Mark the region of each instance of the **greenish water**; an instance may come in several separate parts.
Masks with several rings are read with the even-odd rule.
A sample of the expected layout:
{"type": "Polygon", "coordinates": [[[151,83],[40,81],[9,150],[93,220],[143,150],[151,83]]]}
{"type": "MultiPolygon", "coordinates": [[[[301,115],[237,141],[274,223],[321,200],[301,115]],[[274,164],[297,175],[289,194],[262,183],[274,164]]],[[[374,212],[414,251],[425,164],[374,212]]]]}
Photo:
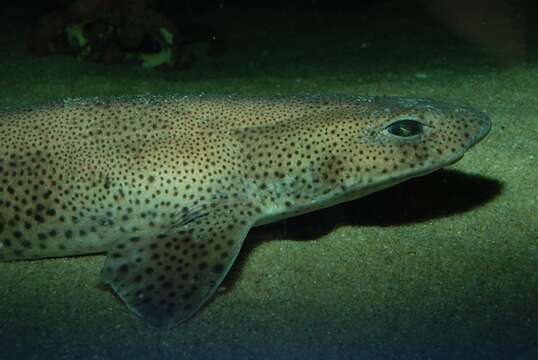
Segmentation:
{"type": "Polygon", "coordinates": [[[429,97],[473,106],[487,112],[494,124],[490,135],[449,170],[437,173],[353,202],[253,230],[224,287],[191,321],[169,330],[152,330],[139,321],[111,291],[99,284],[99,274],[105,256],[97,256],[0,264],[0,358],[60,359],[268,359],[425,359],[538,359],[538,215],[538,128],[535,123],[538,112],[538,68],[531,38],[527,56],[507,64],[492,51],[473,45],[455,35],[422,12],[406,11],[401,4],[364,17],[359,14],[321,16],[235,13],[213,19],[215,24],[229,34],[231,50],[221,58],[200,57],[191,68],[180,72],[159,72],[128,65],[107,66],[82,62],[68,56],[32,57],[25,51],[25,27],[14,21],[0,37],[0,106],[12,106],[68,97],[203,91],[208,93],[283,94],[322,92],[429,97]]]}

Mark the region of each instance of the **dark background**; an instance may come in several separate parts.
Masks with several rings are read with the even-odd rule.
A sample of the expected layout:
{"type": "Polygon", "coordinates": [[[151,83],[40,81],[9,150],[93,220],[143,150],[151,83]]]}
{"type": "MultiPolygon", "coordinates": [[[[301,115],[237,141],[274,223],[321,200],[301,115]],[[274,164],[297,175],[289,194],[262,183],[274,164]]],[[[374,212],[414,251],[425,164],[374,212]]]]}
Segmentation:
{"type": "MultiPolygon", "coordinates": [[[[295,21],[301,24],[300,15],[314,15],[325,18],[329,21],[323,30],[330,32],[333,26],[330,22],[335,16],[346,15],[356,16],[357,22],[349,32],[374,34],[378,37],[397,37],[403,34],[431,31],[420,26],[425,25],[437,27],[431,30],[443,33],[438,43],[446,42],[447,36],[454,36],[486,50],[501,63],[528,58],[538,46],[538,22],[537,15],[538,1],[524,0],[374,0],[353,1],[345,0],[254,1],[238,0],[231,1],[201,0],[147,0],[156,10],[179,25],[189,22],[205,23],[213,26],[225,34],[231,29],[219,27],[219,19],[225,19],[238,13],[250,13],[253,18],[260,15],[276,13],[285,17],[288,24],[295,21]],[[402,9],[395,12],[385,10],[389,7],[402,9]]],[[[29,28],[35,25],[41,15],[57,9],[65,9],[73,0],[23,0],[3,5],[0,17],[1,25],[8,25],[14,23],[23,23],[29,28]]],[[[275,33],[289,31],[289,29],[265,24],[267,30],[275,33]]],[[[248,31],[254,26],[262,27],[254,21],[247,24],[240,30],[248,31]]]]}

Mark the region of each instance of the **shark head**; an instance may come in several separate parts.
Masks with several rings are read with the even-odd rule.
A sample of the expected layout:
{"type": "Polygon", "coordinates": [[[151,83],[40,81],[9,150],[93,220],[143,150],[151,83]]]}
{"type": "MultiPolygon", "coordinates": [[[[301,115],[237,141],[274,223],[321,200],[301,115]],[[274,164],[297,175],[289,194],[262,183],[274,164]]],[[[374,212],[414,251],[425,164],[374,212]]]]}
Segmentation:
{"type": "Polygon", "coordinates": [[[462,158],[465,152],[487,135],[491,127],[491,121],[484,113],[468,107],[457,106],[425,99],[407,98],[402,97],[380,98],[362,98],[355,105],[352,101],[346,106],[340,105],[340,110],[335,110],[336,116],[326,117],[325,124],[318,132],[321,136],[316,139],[316,146],[320,159],[319,176],[325,184],[330,184],[330,188],[341,193],[358,192],[350,196],[355,197],[390,186],[413,177],[424,175],[454,163],[462,158]]]}
{"type": "MultiPolygon", "coordinates": [[[[297,214],[358,198],[415,177],[424,175],[451,164],[461,159],[466,151],[486,136],[492,126],[489,118],[483,113],[474,109],[425,99],[398,97],[344,97],[335,99],[315,99],[309,103],[310,111],[302,118],[287,123],[288,129],[280,134],[280,143],[274,140],[274,128],[267,132],[264,139],[270,139],[273,149],[264,156],[256,158],[259,164],[264,163],[271,170],[264,172],[279,174],[282,180],[272,179],[268,182],[275,189],[273,198],[282,199],[275,207],[274,213],[297,214]],[[292,205],[290,209],[283,210],[282,202],[292,205]]],[[[262,221],[266,223],[285,216],[279,215],[262,221]]],[[[266,146],[267,140],[258,144],[256,151],[266,146]]]]}

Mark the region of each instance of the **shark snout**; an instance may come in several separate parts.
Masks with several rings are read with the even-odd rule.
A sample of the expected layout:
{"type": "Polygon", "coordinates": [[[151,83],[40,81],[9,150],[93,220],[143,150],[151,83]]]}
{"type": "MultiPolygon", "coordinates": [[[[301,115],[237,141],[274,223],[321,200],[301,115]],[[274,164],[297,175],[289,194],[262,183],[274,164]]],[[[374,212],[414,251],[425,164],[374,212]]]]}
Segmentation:
{"type": "Polygon", "coordinates": [[[474,119],[474,123],[476,124],[476,130],[471,143],[469,146],[470,147],[481,141],[491,130],[491,119],[483,112],[476,110],[472,110],[474,119]]]}
{"type": "Polygon", "coordinates": [[[491,128],[491,120],[484,112],[471,108],[458,108],[456,112],[464,125],[463,127],[458,127],[461,135],[466,140],[461,144],[464,145],[463,151],[466,151],[479,142],[488,134],[491,128]]]}

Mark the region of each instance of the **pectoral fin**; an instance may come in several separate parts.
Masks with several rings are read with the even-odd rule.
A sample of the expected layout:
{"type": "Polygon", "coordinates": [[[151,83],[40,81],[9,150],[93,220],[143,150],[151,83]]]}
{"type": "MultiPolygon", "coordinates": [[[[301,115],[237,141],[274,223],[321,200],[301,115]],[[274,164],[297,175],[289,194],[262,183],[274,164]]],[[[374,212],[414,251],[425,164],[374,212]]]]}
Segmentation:
{"type": "Polygon", "coordinates": [[[185,225],[179,229],[172,228],[173,234],[165,233],[150,237],[131,237],[116,244],[109,252],[103,271],[104,282],[109,283],[131,310],[135,312],[154,327],[171,326],[188,319],[200,308],[215,291],[231,267],[250,228],[254,222],[248,219],[236,218],[224,212],[215,211],[185,225]]]}

